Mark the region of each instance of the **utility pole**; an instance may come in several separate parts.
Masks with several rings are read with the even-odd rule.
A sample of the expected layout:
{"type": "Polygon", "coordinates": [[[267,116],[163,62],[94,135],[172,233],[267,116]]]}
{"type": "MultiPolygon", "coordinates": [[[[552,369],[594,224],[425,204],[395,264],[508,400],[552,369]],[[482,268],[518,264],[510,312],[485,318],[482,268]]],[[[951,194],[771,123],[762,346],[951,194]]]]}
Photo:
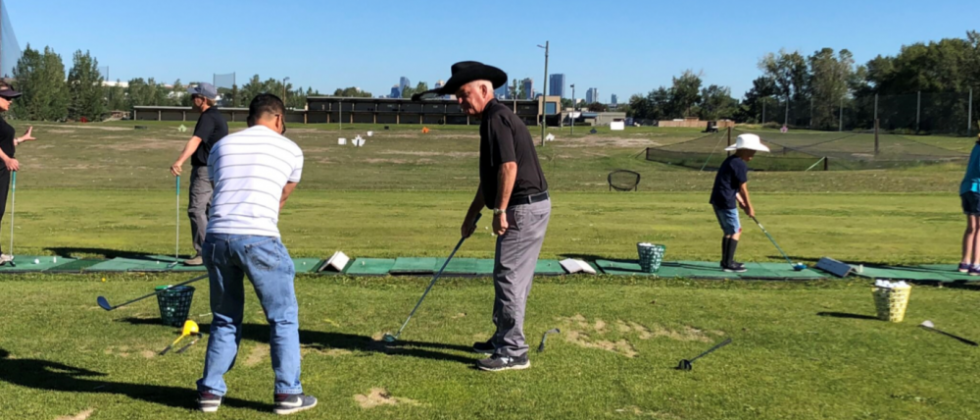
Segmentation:
{"type": "Polygon", "coordinates": [[[546,41],[545,47],[538,45],[539,48],[545,48],[545,54],[544,77],[543,91],[541,105],[541,146],[545,146],[546,117],[547,116],[546,111],[547,98],[548,94],[547,88],[548,84],[548,66],[550,41],[546,41]]]}
{"type": "MultiPolygon", "coordinates": [[[[282,85],[282,89],[283,93],[282,100],[285,108],[287,100],[287,95],[286,82],[291,79],[289,78],[291,77],[285,77],[283,80],[282,85]]],[[[285,118],[285,116],[282,117],[285,118]]]]}
{"type": "Polygon", "coordinates": [[[576,109],[575,94],[575,86],[576,85],[572,84],[570,86],[572,90],[572,96],[573,108],[571,113],[570,114],[571,117],[570,121],[571,131],[571,135],[575,134],[574,133],[574,129],[575,119],[574,117],[576,109]]]}

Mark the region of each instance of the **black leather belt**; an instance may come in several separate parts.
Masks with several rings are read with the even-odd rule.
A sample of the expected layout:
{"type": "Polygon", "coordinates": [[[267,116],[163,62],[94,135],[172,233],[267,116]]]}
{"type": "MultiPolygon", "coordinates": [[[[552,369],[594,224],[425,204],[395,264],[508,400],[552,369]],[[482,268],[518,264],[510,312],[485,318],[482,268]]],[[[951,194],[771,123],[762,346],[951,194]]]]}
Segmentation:
{"type": "Polygon", "coordinates": [[[509,206],[516,205],[526,205],[544,201],[550,198],[548,191],[534,195],[526,196],[512,196],[509,202],[509,206]]]}

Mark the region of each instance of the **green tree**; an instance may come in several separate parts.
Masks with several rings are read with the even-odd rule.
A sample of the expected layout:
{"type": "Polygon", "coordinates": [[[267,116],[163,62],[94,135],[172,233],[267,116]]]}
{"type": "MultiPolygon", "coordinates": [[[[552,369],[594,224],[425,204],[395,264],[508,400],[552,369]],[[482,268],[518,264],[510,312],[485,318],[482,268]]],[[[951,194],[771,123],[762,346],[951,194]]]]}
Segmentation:
{"type": "Polygon", "coordinates": [[[70,105],[68,111],[68,118],[77,120],[83,118],[92,121],[100,121],[104,116],[106,109],[106,103],[103,86],[103,78],[98,69],[98,62],[87,50],[84,54],[79,50],[73,55],[73,65],[69,72],[67,79],[67,84],[70,96],[70,105]]]}
{"type": "MultiPolygon", "coordinates": [[[[735,120],[739,122],[745,122],[758,123],[762,121],[763,108],[763,104],[777,92],[777,88],[774,80],[771,77],[763,75],[753,80],[753,86],[745,95],[738,113],[735,115],[735,120]]],[[[767,102],[765,106],[770,106],[767,102]]]]}
{"type": "Polygon", "coordinates": [[[105,95],[108,101],[107,106],[108,110],[112,111],[123,110],[127,110],[129,107],[126,96],[126,90],[121,85],[121,81],[117,79],[114,85],[105,87],[105,95]]]}
{"type": "Polygon", "coordinates": [[[700,111],[699,118],[703,120],[711,121],[721,119],[734,119],[738,111],[739,103],[737,99],[731,97],[730,88],[716,85],[711,85],[701,90],[701,102],[698,107],[700,111]]]}
{"type": "Polygon", "coordinates": [[[699,115],[697,107],[701,100],[701,87],[702,81],[700,75],[690,70],[686,70],[680,77],[673,78],[673,86],[671,90],[671,97],[669,105],[670,116],[682,116],[686,117],[699,115]]]}
{"type": "Polygon", "coordinates": [[[254,74],[246,84],[242,86],[240,94],[241,94],[241,98],[239,102],[242,106],[246,106],[257,96],[263,92],[263,88],[262,83],[258,74],[254,74]]]}
{"type": "Polygon", "coordinates": [[[373,95],[369,92],[363,91],[356,87],[349,87],[341,89],[340,88],[336,89],[333,96],[348,97],[366,97],[370,98],[373,95]]]}
{"type": "Polygon", "coordinates": [[[33,49],[28,45],[13,71],[13,75],[17,82],[18,87],[24,95],[20,100],[14,102],[13,113],[20,118],[53,121],[63,120],[67,117],[70,100],[69,92],[65,80],[65,68],[60,56],[49,47],[45,47],[43,53],[33,49]]]}
{"type": "Polygon", "coordinates": [[[811,127],[829,129],[839,126],[839,104],[849,96],[852,77],[855,73],[853,55],[845,48],[835,55],[834,49],[824,48],[808,57],[810,77],[808,84],[812,100],[815,105],[812,111],[811,127]]]}
{"type": "Polygon", "coordinates": [[[172,94],[172,98],[169,100],[176,106],[192,106],[192,100],[191,95],[187,93],[187,87],[182,84],[180,79],[178,79],[173,83],[172,94]]]}
{"type": "Polygon", "coordinates": [[[759,61],[759,68],[763,70],[764,74],[773,80],[777,89],[776,94],[785,101],[789,101],[792,108],[801,109],[809,106],[809,93],[808,84],[810,76],[806,58],[798,52],[787,52],[781,49],[779,53],[766,55],[759,61]]]}

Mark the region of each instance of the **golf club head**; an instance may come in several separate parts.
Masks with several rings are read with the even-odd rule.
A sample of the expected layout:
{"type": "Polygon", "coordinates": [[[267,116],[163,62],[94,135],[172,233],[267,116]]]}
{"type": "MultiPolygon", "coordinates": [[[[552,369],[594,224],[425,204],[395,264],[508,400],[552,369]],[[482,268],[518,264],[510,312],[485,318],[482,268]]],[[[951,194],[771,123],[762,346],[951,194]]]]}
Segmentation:
{"type": "Polygon", "coordinates": [[[101,296],[97,296],[97,302],[100,307],[105,310],[108,311],[112,310],[111,306],[105,297],[101,296]]]}
{"type": "Polygon", "coordinates": [[[676,370],[691,371],[693,367],[692,363],[689,360],[685,359],[680,361],[678,367],[677,365],[676,370]]]}
{"type": "Polygon", "coordinates": [[[796,263],[798,264],[794,264],[793,267],[794,271],[802,271],[808,268],[806,265],[801,263],[796,263]]]}
{"type": "Polygon", "coordinates": [[[933,329],[935,328],[933,322],[929,320],[926,320],[920,324],[920,327],[929,328],[929,329],[933,329]]]}
{"type": "Polygon", "coordinates": [[[555,328],[545,332],[542,337],[540,344],[537,350],[539,352],[543,352],[545,348],[545,342],[548,335],[554,333],[560,333],[560,329],[556,328],[555,328]]]}
{"type": "Polygon", "coordinates": [[[200,333],[199,327],[197,323],[191,320],[186,320],[182,330],[182,336],[187,336],[200,333]]]}
{"type": "Polygon", "coordinates": [[[387,343],[394,343],[398,338],[389,333],[386,333],[383,337],[383,341],[387,343]]]}

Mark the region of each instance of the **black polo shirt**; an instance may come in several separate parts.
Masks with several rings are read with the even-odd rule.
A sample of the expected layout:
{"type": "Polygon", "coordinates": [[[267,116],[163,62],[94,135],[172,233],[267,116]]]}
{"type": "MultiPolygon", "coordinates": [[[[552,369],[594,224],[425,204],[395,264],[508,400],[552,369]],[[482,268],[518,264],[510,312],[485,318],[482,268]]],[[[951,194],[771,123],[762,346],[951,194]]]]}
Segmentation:
{"type": "MultiPolygon", "coordinates": [[[[14,144],[15,133],[15,129],[2,118],[0,118],[0,150],[10,158],[14,158],[16,148],[14,144]]],[[[0,170],[6,171],[6,167],[4,165],[0,165],[0,170]]]]}
{"type": "Polygon", "coordinates": [[[748,169],[746,162],[735,155],[731,155],[722,164],[717,173],[709,202],[715,207],[723,209],[733,209],[737,208],[736,194],[740,189],[742,185],[748,181],[747,173],[748,169]]]}
{"type": "Polygon", "coordinates": [[[206,167],[211,149],[219,140],[228,135],[228,129],[227,124],[222,114],[218,111],[217,107],[210,107],[201,114],[196,124],[193,135],[200,138],[202,141],[192,156],[191,161],[193,167],[206,167]]]}
{"type": "Polygon", "coordinates": [[[489,102],[483,112],[480,130],[481,143],[480,150],[480,176],[483,194],[487,208],[493,209],[499,204],[497,200],[499,167],[504,163],[517,162],[517,174],[511,197],[530,196],[544,192],[548,189],[529,130],[510,108],[494,99],[489,102]]]}

